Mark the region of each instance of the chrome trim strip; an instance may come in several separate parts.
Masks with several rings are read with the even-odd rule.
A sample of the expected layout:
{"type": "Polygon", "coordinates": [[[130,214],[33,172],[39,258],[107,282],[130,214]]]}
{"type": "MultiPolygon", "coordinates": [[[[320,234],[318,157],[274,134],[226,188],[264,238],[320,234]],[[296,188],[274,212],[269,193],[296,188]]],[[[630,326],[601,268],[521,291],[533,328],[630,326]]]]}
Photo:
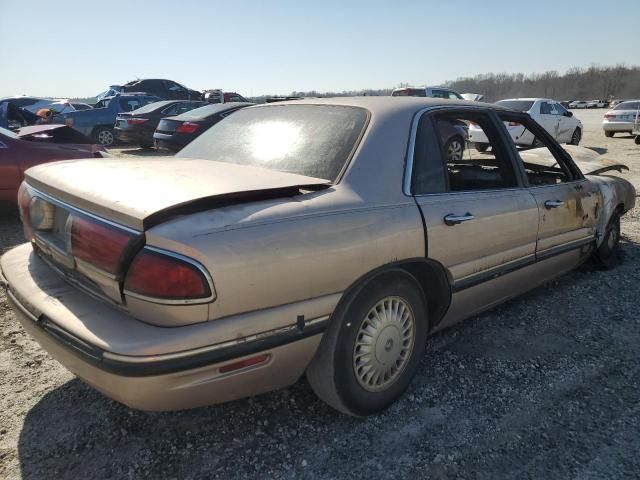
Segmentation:
{"type": "Polygon", "coordinates": [[[536,253],[536,257],[538,261],[546,259],[550,257],[564,253],[568,251],[580,248],[594,242],[596,238],[592,237],[586,237],[586,238],[575,240],[569,243],[558,245],[536,253]]]}
{"type": "MultiPolygon", "coordinates": [[[[144,356],[139,356],[123,355],[105,351],[103,354],[103,358],[123,363],[136,364],[142,364],[152,362],[167,361],[184,358],[195,355],[217,351],[223,349],[253,342],[300,330],[297,323],[276,329],[229,341],[195,349],[167,354],[144,356]]],[[[329,320],[329,314],[306,322],[304,329],[314,326],[319,325],[329,320]]]]}
{"type": "Polygon", "coordinates": [[[141,234],[142,232],[120,224],[86,211],[55,198],[33,187],[27,183],[27,187],[30,191],[32,197],[40,197],[57,206],[75,213],[89,217],[117,228],[137,235],[141,234]]]}
{"type": "Polygon", "coordinates": [[[211,295],[205,298],[189,299],[164,299],[152,297],[140,294],[124,289],[123,295],[158,304],[175,305],[200,304],[215,301],[217,296],[212,277],[203,265],[194,259],[178,253],[151,246],[146,246],[141,250],[147,250],[167,256],[175,258],[190,264],[198,269],[202,273],[206,280],[211,291],[211,295]]]}

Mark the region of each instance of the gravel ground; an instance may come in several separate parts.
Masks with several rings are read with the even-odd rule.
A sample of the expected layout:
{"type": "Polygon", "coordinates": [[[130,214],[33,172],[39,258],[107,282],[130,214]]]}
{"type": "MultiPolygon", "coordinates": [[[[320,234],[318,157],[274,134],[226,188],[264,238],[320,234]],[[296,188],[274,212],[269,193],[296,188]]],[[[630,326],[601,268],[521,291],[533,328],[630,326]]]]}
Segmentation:
{"type": "MultiPolygon", "coordinates": [[[[185,412],[149,413],[134,411],[110,400],[83,384],[48,356],[17,324],[3,294],[0,301],[0,479],[128,478],[179,479],[222,478],[458,478],[569,479],[640,478],[640,365],[640,317],[637,306],[640,290],[640,208],[626,215],[622,222],[624,263],[617,269],[605,272],[586,266],[528,294],[434,336],[414,382],[403,398],[383,414],[363,421],[342,416],[319,401],[304,380],[291,388],[245,400],[185,412]]],[[[640,190],[640,150],[629,137],[606,139],[599,128],[602,110],[576,112],[586,126],[583,144],[630,163],[633,172],[626,174],[640,190]]],[[[15,218],[0,218],[0,247],[4,249],[21,242],[21,231],[15,218]]]]}

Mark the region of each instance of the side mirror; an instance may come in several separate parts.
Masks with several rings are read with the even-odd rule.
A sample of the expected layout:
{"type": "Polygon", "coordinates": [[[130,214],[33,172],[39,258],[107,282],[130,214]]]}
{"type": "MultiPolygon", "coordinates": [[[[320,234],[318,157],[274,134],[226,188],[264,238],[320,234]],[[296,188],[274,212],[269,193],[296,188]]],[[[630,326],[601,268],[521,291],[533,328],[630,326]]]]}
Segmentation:
{"type": "Polygon", "coordinates": [[[572,117],[573,116],[573,112],[569,111],[566,111],[564,114],[564,116],[568,117],[572,117]]]}

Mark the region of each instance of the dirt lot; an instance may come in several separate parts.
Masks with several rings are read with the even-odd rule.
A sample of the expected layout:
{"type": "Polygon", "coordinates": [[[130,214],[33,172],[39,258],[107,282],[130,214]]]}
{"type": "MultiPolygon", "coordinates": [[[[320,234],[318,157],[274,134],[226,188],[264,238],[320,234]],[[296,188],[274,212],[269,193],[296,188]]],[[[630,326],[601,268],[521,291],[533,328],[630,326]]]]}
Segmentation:
{"type": "MultiPolygon", "coordinates": [[[[34,343],[16,322],[3,295],[0,299],[0,479],[126,478],[218,478],[436,478],[591,479],[640,477],[640,313],[640,208],[622,219],[624,265],[603,273],[589,265],[531,293],[433,337],[414,383],[402,399],[382,415],[360,421],[342,416],[318,401],[304,380],[289,389],[223,405],[177,413],[148,413],[133,411],[102,396],[72,376],[34,343]]],[[[586,126],[583,145],[627,162],[634,170],[628,176],[640,190],[640,148],[628,137],[605,138],[600,127],[603,110],[575,112],[586,126]]],[[[1,248],[5,249],[22,241],[16,219],[0,219],[1,248]]]]}

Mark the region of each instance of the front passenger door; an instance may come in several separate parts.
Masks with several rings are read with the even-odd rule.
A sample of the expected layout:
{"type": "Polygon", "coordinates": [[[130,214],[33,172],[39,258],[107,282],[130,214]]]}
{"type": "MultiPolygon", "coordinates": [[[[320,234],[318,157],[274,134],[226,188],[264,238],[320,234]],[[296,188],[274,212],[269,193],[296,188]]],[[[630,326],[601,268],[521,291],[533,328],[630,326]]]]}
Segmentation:
{"type": "Polygon", "coordinates": [[[555,140],[558,138],[559,119],[551,103],[543,100],[540,104],[540,112],[538,120],[539,122],[555,140]]]}
{"type": "Polygon", "coordinates": [[[543,147],[534,150],[516,152],[526,176],[530,192],[535,199],[539,210],[539,222],[536,252],[536,260],[542,260],[562,255],[561,267],[572,268],[581,261],[595,239],[597,219],[602,202],[601,194],[594,184],[586,179],[559,145],[552,140],[529,118],[518,118],[513,114],[500,112],[499,116],[506,122],[519,122],[535,136],[538,144],[543,147]]]}

